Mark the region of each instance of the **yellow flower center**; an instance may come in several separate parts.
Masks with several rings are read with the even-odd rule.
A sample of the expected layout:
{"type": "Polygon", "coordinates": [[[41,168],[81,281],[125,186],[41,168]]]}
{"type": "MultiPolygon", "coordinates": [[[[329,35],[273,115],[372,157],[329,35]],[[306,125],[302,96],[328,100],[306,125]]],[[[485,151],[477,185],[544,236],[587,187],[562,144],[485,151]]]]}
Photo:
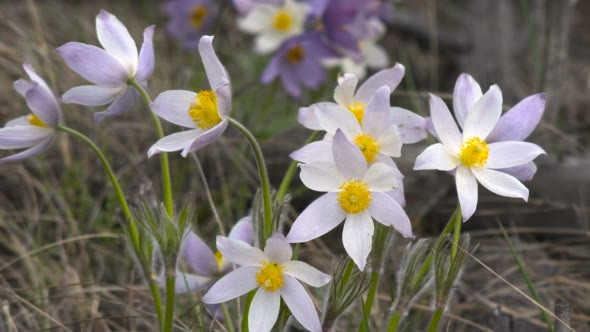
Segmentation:
{"type": "Polygon", "coordinates": [[[361,102],[355,102],[355,103],[348,105],[347,108],[356,118],[359,123],[362,123],[363,117],[364,115],[365,103],[361,102]]]}
{"type": "Polygon", "coordinates": [[[190,20],[193,26],[197,28],[200,28],[203,24],[207,16],[208,12],[207,8],[205,6],[201,5],[196,5],[190,12],[190,20]]]}
{"type": "Polygon", "coordinates": [[[304,50],[301,46],[297,45],[289,50],[286,55],[287,60],[291,62],[291,63],[298,64],[302,62],[304,58],[305,54],[304,50]]]}
{"type": "Polygon", "coordinates": [[[346,212],[350,214],[356,214],[364,211],[368,208],[370,203],[372,200],[371,193],[369,190],[368,186],[365,182],[358,180],[351,180],[345,182],[338,188],[342,190],[338,197],[338,201],[342,209],[346,212]]]}
{"type": "Polygon", "coordinates": [[[215,257],[217,263],[219,267],[221,267],[223,259],[223,257],[222,253],[218,250],[214,253],[215,257]]]}
{"type": "Polygon", "coordinates": [[[478,137],[473,137],[462,143],[461,150],[460,149],[459,157],[464,166],[471,167],[475,166],[478,167],[483,167],[488,159],[489,153],[489,148],[486,142],[482,140],[478,137]]]}
{"type": "Polygon", "coordinates": [[[43,121],[38,117],[34,114],[32,114],[28,116],[27,119],[29,121],[30,125],[34,126],[43,127],[47,127],[43,121]]]}
{"type": "Polygon", "coordinates": [[[285,31],[289,29],[292,25],[292,19],[290,15],[287,11],[283,10],[280,10],[274,15],[273,20],[273,26],[276,30],[281,31],[285,31]]]}
{"type": "Polygon", "coordinates": [[[217,96],[212,90],[203,90],[198,92],[198,94],[189,107],[188,113],[196,125],[202,129],[210,129],[222,121],[218,113],[217,106],[217,96]]]}
{"type": "Polygon", "coordinates": [[[366,134],[360,134],[354,138],[354,144],[359,147],[363,155],[368,163],[375,161],[375,156],[379,151],[380,147],[376,140],[370,135],[366,134]]]}
{"type": "Polygon", "coordinates": [[[273,292],[282,287],[284,283],[283,279],[283,275],[282,268],[279,264],[272,262],[264,262],[256,275],[256,280],[258,284],[262,288],[267,291],[273,292]]]}

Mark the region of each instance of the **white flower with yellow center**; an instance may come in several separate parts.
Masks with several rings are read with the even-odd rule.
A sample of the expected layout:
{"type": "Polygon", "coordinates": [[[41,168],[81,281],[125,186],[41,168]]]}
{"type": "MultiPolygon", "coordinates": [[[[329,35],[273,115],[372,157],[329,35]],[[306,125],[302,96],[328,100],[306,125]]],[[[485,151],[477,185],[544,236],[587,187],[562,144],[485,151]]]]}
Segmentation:
{"type": "Polygon", "coordinates": [[[193,152],[205,146],[221,135],[227,127],[229,115],[231,111],[232,100],[230,79],[224,67],[217,57],[212,46],[213,36],[203,36],[199,42],[199,50],[205,69],[211,90],[202,90],[197,93],[183,90],[172,90],[161,93],[151,105],[152,110],[160,117],[175,124],[193,129],[172,134],[161,139],[149,149],[148,156],[163,152],[168,152],[182,150],[182,156],[186,157],[188,153],[193,152]]]}
{"type": "Polygon", "coordinates": [[[313,287],[321,287],[325,285],[331,280],[330,276],[303,262],[291,260],[292,256],[292,250],[282,234],[276,233],[267,240],[264,252],[241,241],[219,236],[217,238],[217,247],[224,258],[241,267],[229,273],[214,284],[208,292],[202,298],[203,302],[211,304],[225,302],[257,289],[249,310],[248,325],[250,331],[265,332],[271,330],[277,320],[282,298],[294,317],[307,329],[311,331],[321,331],[321,325],[313,302],[299,280],[313,287]]]}
{"type": "Polygon", "coordinates": [[[374,227],[373,219],[387,226],[392,226],[405,237],[412,237],[410,221],[401,206],[387,193],[393,190],[398,184],[395,171],[391,166],[380,162],[374,163],[368,167],[366,159],[358,148],[349,142],[341,130],[337,130],[332,144],[333,162],[323,161],[312,162],[301,166],[301,180],[308,189],[327,193],[314,201],[304,210],[294,222],[286,239],[291,243],[297,243],[309,241],[325,234],[345,220],[342,237],[345,250],[359,268],[364,269],[367,257],[371,250],[374,227]]]}
{"type": "Polygon", "coordinates": [[[257,35],[255,43],[255,48],[258,53],[269,53],[274,51],[280,46],[283,41],[292,36],[299,34],[303,31],[303,27],[308,9],[308,5],[291,0],[286,0],[281,6],[277,5],[261,3],[255,5],[248,13],[245,17],[239,20],[238,25],[243,31],[257,35]]]}
{"type": "Polygon", "coordinates": [[[419,170],[433,169],[445,171],[451,171],[456,169],[456,187],[464,222],[472,216],[476,209],[478,197],[478,182],[491,191],[502,196],[520,198],[528,200],[529,190],[516,178],[499,170],[527,164],[546,151],[535,144],[519,141],[506,141],[487,143],[486,140],[497,124],[502,111],[502,95],[498,86],[493,85],[473,106],[464,119],[461,133],[447,106],[439,96],[430,95],[430,108],[433,125],[441,142],[430,146],[417,157],[414,169],[419,170]]]}

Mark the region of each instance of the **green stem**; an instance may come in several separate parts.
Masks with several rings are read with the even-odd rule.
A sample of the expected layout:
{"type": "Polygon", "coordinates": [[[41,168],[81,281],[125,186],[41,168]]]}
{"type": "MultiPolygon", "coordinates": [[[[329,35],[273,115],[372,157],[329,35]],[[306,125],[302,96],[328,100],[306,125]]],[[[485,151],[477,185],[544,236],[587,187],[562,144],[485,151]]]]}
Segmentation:
{"type": "Polygon", "coordinates": [[[221,307],[227,326],[227,328],[228,332],[233,332],[235,331],[230,314],[227,307],[225,303],[221,303],[221,307]]]}
{"type": "Polygon", "coordinates": [[[161,298],[158,284],[154,281],[150,281],[149,283],[149,287],[154,301],[154,305],[156,309],[157,319],[158,317],[159,326],[161,326],[163,322],[163,314],[161,298]]]}
{"type": "Polygon", "coordinates": [[[427,331],[430,332],[436,332],[442,316],[444,310],[442,308],[438,308],[435,310],[430,323],[427,331]]]}
{"type": "MultiPolygon", "coordinates": [[[[298,161],[293,160],[291,163],[285,174],[277,192],[275,199],[277,201],[281,201],[286,194],[291,182],[294,175],[297,169],[298,161]]],[[[320,132],[315,130],[306,141],[303,145],[306,145],[312,142],[316,139],[320,132]]]]}
{"type": "MultiPolygon", "coordinates": [[[[162,179],[164,202],[167,214],[171,217],[173,214],[173,202],[171,186],[171,182],[169,162],[168,155],[167,153],[161,153],[160,156],[162,179]]],[[[151,99],[148,94],[143,87],[131,78],[128,82],[128,84],[136,88],[142,97],[152,116],[158,138],[160,139],[164,137],[164,133],[162,127],[159,117],[151,110],[151,99]]]]}
{"type": "Polygon", "coordinates": [[[354,265],[355,265],[353,260],[351,259],[350,258],[347,264],[346,269],[343,275],[343,284],[346,284],[348,281],[353,271],[354,265]]]}
{"type": "Polygon", "coordinates": [[[403,318],[403,314],[401,311],[397,310],[395,310],[392,314],[388,325],[387,332],[396,332],[399,324],[401,321],[402,316],[403,318]]]}
{"type": "Polygon", "coordinates": [[[367,315],[363,315],[363,320],[359,327],[359,331],[365,331],[365,326],[367,326],[369,322],[368,322],[370,315],[376,292],[378,284],[379,275],[380,275],[378,271],[372,271],[371,276],[370,287],[368,292],[366,301],[364,311],[367,315]]]}
{"type": "Polygon", "coordinates": [[[164,325],[163,332],[171,332],[173,325],[173,319],[175,300],[175,276],[166,276],[166,305],[164,325]]]}
{"type": "Polygon", "coordinates": [[[249,328],[248,327],[248,318],[250,307],[256,291],[255,290],[248,293],[246,303],[243,314],[241,325],[241,331],[243,332],[247,332],[249,328]]]}
{"type": "Polygon", "coordinates": [[[272,216],[270,192],[270,187],[268,175],[262,151],[254,135],[244,126],[233,118],[228,118],[229,123],[241,132],[248,141],[254,152],[259,173],[262,190],[264,207],[264,229],[265,239],[271,236],[272,229],[272,216]]]}
{"type": "Polygon", "coordinates": [[[451,260],[455,259],[457,253],[460,236],[461,227],[462,223],[462,220],[460,206],[459,204],[457,207],[457,212],[455,213],[454,224],[455,224],[454,229],[453,240],[451,250],[451,260]]]}

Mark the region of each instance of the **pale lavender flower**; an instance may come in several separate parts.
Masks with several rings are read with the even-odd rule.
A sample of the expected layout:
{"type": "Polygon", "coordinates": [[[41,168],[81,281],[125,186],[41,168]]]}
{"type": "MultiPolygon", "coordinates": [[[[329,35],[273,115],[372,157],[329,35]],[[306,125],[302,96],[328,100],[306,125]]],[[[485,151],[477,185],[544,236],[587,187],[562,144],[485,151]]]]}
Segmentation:
{"type": "Polygon", "coordinates": [[[29,108],[32,112],[30,115],[22,116],[7,122],[4,128],[0,128],[0,149],[14,149],[29,148],[20,152],[0,159],[0,163],[22,160],[33,156],[40,153],[48,148],[55,138],[55,127],[59,124],[60,118],[60,110],[59,105],[54,95],[44,80],[36,73],[28,62],[23,66],[31,81],[20,79],[14,82],[14,86],[18,93],[24,97],[29,108]]]}
{"type": "Polygon", "coordinates": [[[137,89],[128,85],[128,80],[133,79],[145,86],[147,80],[153,72],[155,60],[152,41],[155,27],[151,26],[145,29],[143,35],[144,40],[139,54],[135,43],[125,26],[113,15],[102,9],[96,18],[96,28],[98,39],[104,49],[91,45],[75,42],[69,42],[56,49],[71,69],[95,85],[88,85],[75,87],[67,91],[61,98],[64,103],[71,103],[89,106],[98,106],[110,104],[108,108],[102,112],[95,113],[95,120],[98,124],[107,117],[118,115],[126,111],[132,106],[138,95],[137,89]]]}
{"type": "Polygon", "coordinates": [[[219,60],[213,48],[213,36],[202,36],[199,43],[199,50],[211,90],[202,90],[197,93],[183,90],[171,90],[161,93],[151,104],[152,111],[160,117],[177,125],[191,129],[169,135],[158,140],[148,151],[148,157],[159,153],[182,150],[181,155],[185,158],[189,152],[193,152],[207,145],[219,137],[225,130],[228,124],[228,119],[232,105],[231,86],[230,79],[223,65],[219,60]]]}
{"type": "Polygon", "coordinates": [[[332,56],[334,53],[322,40],[320,34],[316,32],[310,32],[290,38],[284,42],[270,61],[263,73],[261,79],[262,83],[267,84],[280,77],[282,85],[291,96],[298,98],[301,96],[301,85],[313,89],[318,88],[320,84],[324,82],[326,78],[326,74],[321,62],[321,59],[332,56]]]}
{"type": "Polygon", "coordinates": [[[172,37],[181,41],[185,50],[191,50],[197,47],[200,37],[209,31],[216,19],[219,9],[219,5],[217,1],[213,0],[168,0],[164,5],[164,10],[170,19],[167,25],[167,31],[172,37]]]}
{"type": "Polygon", "coordinates": [[[217,237],[217,246],[221,253],[230,261],[241,267],[229,273],[212,286],[202,299],[206,303],[220,303],[228,301],[256,289],[256,293],[251,303],[248,318],[249,331],[265,332],[271,330],[277,320],[282,299],[293,315],[306,329],[316,332],[321,332],[320,321],[313,302],[299,280],[313,287],[321,287],[325,285],[331,280],[330,276],[303,262],[291,260],[293,254],[290,246],[282,234],[276,233],[266,241],[266,245],[263,251],[244,242],[224,237],[217,237]]]}
{"type": "Polygon", "coordinates": [[[249,13],[256,5],[261,4],[277,5],[281,5],[285,0],[234,0],[232,1],[236,9],[240,15],[245,15],[249,13]]]}

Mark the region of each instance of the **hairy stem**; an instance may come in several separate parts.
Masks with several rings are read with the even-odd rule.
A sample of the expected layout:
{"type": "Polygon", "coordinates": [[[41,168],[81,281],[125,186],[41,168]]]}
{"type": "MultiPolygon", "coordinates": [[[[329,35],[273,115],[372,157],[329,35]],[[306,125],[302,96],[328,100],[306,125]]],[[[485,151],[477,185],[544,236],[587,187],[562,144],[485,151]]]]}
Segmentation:
{"type": "Polygon", "coordinates": [[[398,326],[401,321],[403,314],[402,312],[398,310],[394,310],[390,318],[387,330],[387,332],[396,332],[398,328],[398,326]]]}
{"type": "Polygon", "coordinates": [[[375,296],[378,284],[379,275],[380,275],[378,271],[373,271],[371,274],[370,286],[365,303],[364,311],[367,315],[363,315],[363,320],[359,327],[359,332],[366,332],[365,327],[369,324],[369,320],[371,311],[375,296]]]}
{"type": "Polygon", "coordinates": [[[173,318],[175,302],[175,276],[166,276],[166,305],[164,325],[163,332],[171,332],[173,325],[173,318]]]}
{"type": "Polygon", "coordinates": [[[438,308],[435,310],[430,323],[427,331],[430,332],[436,332],[444,311],[444,309],[440,308],[438,308]]]}

